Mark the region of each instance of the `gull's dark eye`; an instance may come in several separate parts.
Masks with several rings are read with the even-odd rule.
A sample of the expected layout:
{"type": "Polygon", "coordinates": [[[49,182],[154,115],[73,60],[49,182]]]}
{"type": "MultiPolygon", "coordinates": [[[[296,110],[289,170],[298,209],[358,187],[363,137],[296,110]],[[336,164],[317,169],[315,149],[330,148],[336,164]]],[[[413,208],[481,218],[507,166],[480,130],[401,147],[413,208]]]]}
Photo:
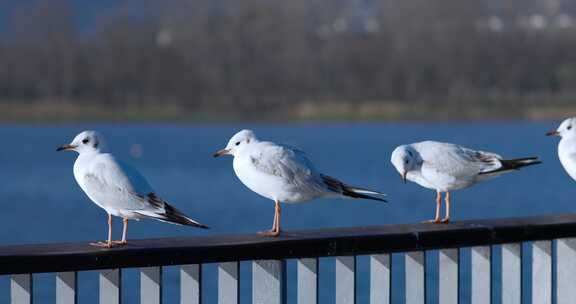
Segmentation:
{"type": "Polygon", "coordinates": [[[237,146],[240,144],[240,141],[239,141],[234,144],[237,146]]]}
{"type": "Polygon", "coordinates": [[[571,130],[572,128],[572,127],[570,124],[567,128],[567,130],[571,130]]]}
{"type": "Polygon", "coordinates": [[[86,144],[90,142],[89,138],[86,138],[81,141],[83,142],[81,143],[86,144]]]}

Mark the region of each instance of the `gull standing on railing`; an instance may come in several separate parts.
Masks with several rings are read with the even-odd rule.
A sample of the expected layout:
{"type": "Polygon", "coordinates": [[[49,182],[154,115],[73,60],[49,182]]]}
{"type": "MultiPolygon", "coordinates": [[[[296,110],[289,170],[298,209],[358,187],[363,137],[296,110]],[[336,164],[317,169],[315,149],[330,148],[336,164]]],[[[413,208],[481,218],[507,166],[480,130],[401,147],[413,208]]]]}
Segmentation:
{"type": "Polygon", "coordinates": [[[336,179],[320,173],[314,167],[303,151],[271,142],[258,140],[252,130],[242,130],[234,135],[229,141],[226,148],[215,153],[214,157],[225,155],[234,155],[233,166],[234,170],[241,182],[251,190],[275,202],[275,211],[272,229],[261,233],[266,236],[278,236],[281,230],[280,217],[281,212],[280,203],[299,203],[318,198],[327,198],[331,197],[344,198],[360,198],[387,202],[381,197],[386,195],[382,193],[362,188],[350,186],[336,179]]]}
{"type": "Polygon", "coordinates": [[[556,130],[546,133],[546,135],[551,136],[557,136],[562,137],[558,145],[558,154],[560,161],[563,166],[565,170],[572,178],[576,180],[576,117],[572,117],[564,120],[556,130]]]}
{"type": "Polygon", "coordinates": [[[432,141],[425,141],[397,147],[392,153],[391,162],[400,174],[404,182],[408,180],[416,183],[423,187],[437,191],[435,219],[426,222],[437,223],[448,223],[450,219],[450,191],[466,188],[483,181],[488,180],[505,173],[517,170],[523,167],[542,163],[535,157],[530,157],[506,160],[497,154],[488,152],[472,150],[455,144],[432,141]],[[442,201],[442,192],[445,192],[446,214],[444,218],[440,220],[440,212],[442,201]]]}
{"type": "Polygon", "coordinates": [[[90,199],[108,213],[108,239],[104,242],[91,243],[91,245],[110,248],[116,245],[123,245],[127,243],[127,227],[129,219],[150,218],[175,224],[204,228],[208,227],[188,217],[162,199],[158,197],[144,177],[135,169],[117,160],[110,153],[104,153],[104,143],[102,138],[96,131],[84,131],[76,136],[70,144],[59,147],[57,151],[69,150],[78,152],[78,156],[74,164],[73,173],[78,184],[90,199]],[[121,241],[112,241],[112,215],[123,218],[123,232],[121,241]]]}

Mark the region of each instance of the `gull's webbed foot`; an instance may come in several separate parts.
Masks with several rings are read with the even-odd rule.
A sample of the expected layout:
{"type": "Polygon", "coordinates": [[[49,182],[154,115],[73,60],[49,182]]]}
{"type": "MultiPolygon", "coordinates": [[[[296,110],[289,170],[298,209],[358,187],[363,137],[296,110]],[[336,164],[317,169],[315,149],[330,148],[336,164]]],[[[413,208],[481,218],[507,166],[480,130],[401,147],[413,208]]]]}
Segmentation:
{"type": "Polygon", "coordinates": [[[100,241],[98,242],[90,243],[91,247],[92,246],[103,248],[111,248],[115,246],[116,245],[112,242],[104,241],[100,241]]]}
{"type": "Polygon", "coordinates": [[[443,223],[442,222],[442,220],[438,219],[430,219],[432,220],[428,220],[421,222],[424,223],[439,224],[443,223]]]}
{"type": "Polygon", "coordinates": [[[268,231],[264,231],[258,232],[258,235],[268,237],[278,237],[280,234],[280,230],[266,230],[268,231]]]}

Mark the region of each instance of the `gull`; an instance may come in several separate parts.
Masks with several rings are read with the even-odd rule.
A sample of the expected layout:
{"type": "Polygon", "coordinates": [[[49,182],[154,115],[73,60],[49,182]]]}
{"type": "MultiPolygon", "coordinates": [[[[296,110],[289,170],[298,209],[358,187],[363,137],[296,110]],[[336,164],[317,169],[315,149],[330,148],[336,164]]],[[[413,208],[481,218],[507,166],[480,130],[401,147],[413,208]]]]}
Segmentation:
{"type": "Polygon", "coordinates": [[[546,133],[546,135],[551,136],[557,136],[562,137],[558,145],[558,155],[561,163],[565,170],[571,178],[576,180],[576,117],[572,117],[564,120],[556,130],[546,133]]]}
{"type": "Polygon", "coordinates": [[[541,163],[537,157],[530,157],[506,160],[499,155],[494,153],[469,149],[455,144],[432,141],[421,142],[398,146],[391,155],[391,162],[400,174],[404,182],[408,180],[416,183],[423,187],[437,191],[435,219],[426,222],[437,223],[448,223],[450,219],[450,191],[466,188],[483,181],[488,180],[505,173],[517,170],[523,167],[541,163]],[[444,218],[440,220],[440,212],[442,201],[442,192],[445,192],[446,213],[444,218]]]}
{"type": "Polygon", "coordinates": [[[79,186],[92,201],[108,213],[108,240],[103,242],[90,243],[95,246],[110,248],[117,245],[125,245],[127,241],[127,227],[129,219],[138,220],[144,218],[151,218],[165,222],[202,228],[209,227],[189,218],[157,195],[143,176],[135,169],[126,164],[115,159],[113,155],[105,152],[104,142],[100,134],[95,131],[84,131],[77,135],[70,144],[60,146],[56,151],[76,151],[78,155],[73,168],[73,174],[79,186]],[[123,228],[122,241],[112,241],[112,216],[122,217],[123,221],[123,228]]]}
{"type": "Polygon", "coordinates": [[[212,156],[232,155],[234,171],[242,183],[254,192],[275,202],[275,210],[273,224],[271,230],[259,233],[265,236],[278,236],[281,230],[280,219],[281,212],[280,203],[300,203],[319,198],[359,198],[387,202],[383,198],[377,197],[385,195],[379,192],[348,185],[334,178],[318,172],[303,151],[288,146],[266,141],[260,141],[251,130],[242,130],[232,137],[225,148],[217,152],[212,156]]]}

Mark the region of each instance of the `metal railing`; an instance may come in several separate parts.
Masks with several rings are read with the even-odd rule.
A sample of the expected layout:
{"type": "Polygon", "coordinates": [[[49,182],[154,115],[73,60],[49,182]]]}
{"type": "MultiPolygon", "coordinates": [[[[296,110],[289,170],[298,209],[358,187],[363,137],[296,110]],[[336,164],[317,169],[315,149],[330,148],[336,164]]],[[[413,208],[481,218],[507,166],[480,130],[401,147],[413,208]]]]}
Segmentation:
{"type": "Polygon", "coordinates": [[[458,303],[461,278],[459,278],[461,264],[459,250],[463,248],[471,248],[471,281],[470,302],[474,304],[491,303],[493,283],[492,263],[500,263],[502,271],[501,303],[522,303],[522,277],[524,253],[522,242],[529,242],[531,249],[531,303],[551,303],[555,292],[556,303],[576,303],[576,238],[576,214],[518,218],[462,221],[446,225],[414,224],[285,232],[280,238],[268,238],[255,235],[240,235],[134,240],[127,247],[108,249],[95,248],[85,244],[60,244],[5,246],[0,248],[0,274],[10,275],[10,303],[32,303],[33,273],[56,272],[56,303],[76,303],[78,298],[77,275],[78,271],[99,270],[99,302],[108,304],[121,303],[121,268],[140,268],[140,303],[162,303],[162,266],[180,265],[180,303],[202,303],[202,264],[218,263],[218,303],[225,304],[239,303],[240,288],[239,261],[252,261],[252,302],[263,304],[286,303],[286,259],[297,259],[297,303],[319,303],[319,278],[324,279],[319,272],[318,257],[335,257],[336,304],[351,304],[356,302],[357,278],[360,274],[356,270],[356,256],[370,255],[369,292],[370,304],[392,303],[392,288],[391,253],[404,253],[405,303],[426,303],[426,251],[438,249],[438,297],[441,304],[458,303]],[[501,259],[497,260],[491,255],[494,246],[501,246],[501,259]],[[553,280],[553,263],[556,267],[553,280]]]}

